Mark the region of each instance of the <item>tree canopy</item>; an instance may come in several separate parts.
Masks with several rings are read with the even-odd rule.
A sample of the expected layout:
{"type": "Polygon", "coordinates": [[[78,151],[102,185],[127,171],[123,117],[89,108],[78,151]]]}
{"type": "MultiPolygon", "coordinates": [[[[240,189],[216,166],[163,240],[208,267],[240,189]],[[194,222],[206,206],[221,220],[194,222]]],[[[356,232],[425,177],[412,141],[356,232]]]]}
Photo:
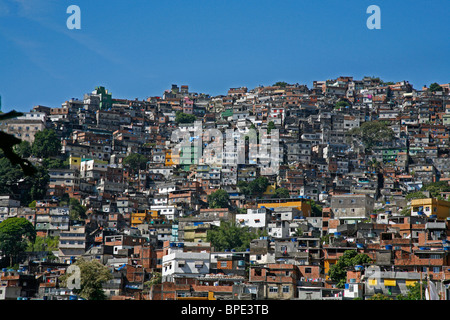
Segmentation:
{"type": "MultiPolygon", "coordinates": [[[[106,296],[101,286],[107,281],[112,279],[112,275],[110,270],[105,266],[97,260],[92,260],[88,261],[83,259],[79,259],[74,264],[80,268],[80,289],[74,289],[74,292],[78,294],[83,298],[87,300],[105,300],[106,296]]],[[[63,286],[67,286],[67,281],[72,274],[66,274],[60,277],[63,286]]]]}
{"type": "Polygon", "coordinates": [[[352,128],[348,133],[351,136],[355,136],[360,139],[366,148],[370,150],[373,147],[379,143],[384,142],[391,141],[395,135],[393,131],[385,122],[381,121],[369,121],[365,122],[359,127],[352,128]]]}
{"type": "Polygon", "coordinates": [[[276,129],[276,127],[273,121],[269,121],[267,125],[267,134],[270,134],[271,132],[271,130],[276,129]]]}
{"type": "Polygon", "coordinates": [[[238,251],[243,251],[250,247],[250,242],[260,236],[257,232],[253,232],[247,227],[242,227],[232,222],[228,221],[224,221],[220,223],[220,227],[214,227],[208,231],[207,236],[207,241],[211,242],[211,246],[215,248],[215,250],[219,251],[223,251],[227,249],[234,249],[238,251]]]}
{"type": "Polygon", "coordinates": [[[421,191],[429,191],[431,196],[434,198],[436,198],[440,199],[441,197],[441,192],[450,192],[450,186],[448,182],[446,181],[436,181],[438,182],[434,182],[424,185],[421,189],[421,191]]]}
{"type": "Polygon", "coordinates": [[[328,275],[330,279],[334,282],[336,282],[336,286],[339,288],[344,288],[346,283],[347,275],[347,271],[354,267],[356,265],[362,265],[370,263],[372,261],[370,257],[366,254],[359,254],[354,250],[346,250],[343,255],[339,258],[337,262],[329,268],[328,275]]]}
{"type": "Polygon", "coordinates": [[[443,91],[443,88],[437,83],[432,83],[429,88],[431,92],[442,91],[443,91]]]}
{"type": "Polygon", "coordinates": [[[408,201],[414,199],[422,199],[427,198],[425,194],[423,192],[419,191],[415,191],[415,192],[408,193],[405,197],[406,200],[408,201]]]}
{"type": "Polygon", "coordinates": [[[240,191],[241,192],[246,195],[259,196],[261,196],[266,190],[269,185],[269,181],[266,177],[260,176],[250,182],[243,181],[239,181],[237,185],[240,191]]]}
{"type": "Polygon", "coordinates": [[[12,217],[7,219],[0,223],[0,251],[6,256],[10,258],[10,265],[12,266],[18,259],[21,253],[25,252],[28,245],[28,241],[34,242],[36,237],[36,232],[34,227],[27,219],[23,218],[16,217],[12,217]]]}
{"type": "Polygon", "coordinates": [[[337,102],[336,101],[335,107],[338,108],[342,108],[347,106],[351,106],[351,103],[349,101],[345,100],[341,100],[337,102]]]}
{"type": "Polygon", "coordinates": [[[191,114],[187,114],[180,111],[179,110],[176,114],[175,121],[177,124],[184,123],[194,123],[196,119],[197,119],[195,115],[191,114]]]}
{"type": "Polygon", "coordinates": [[[22,141],[14,147],[14,151],[21,157],[26,158],[30,157],[32,153],[31,144],[27,141],[23,140],[25,141],[22,141]]]}
{"type": "Polygon", "coordinates": [[[71,220],[78,220],[87,218],[86,213],[86,207],[82,206],[80,202],[76,199],[74,198],[70,198],[69,203],[70,214],[69,215],[71,220]]]}
{"type": "Polygon", "coordinates": [[[32,175],[27,175],[19,166],[12,163],[8,158],[4,157],[2,152],[0,150],[0,194],[17,195],[21,203],[28,204],[34,200],[44,198],[48,187],[49,179],[48,171],[44,166],[40,165],[33,166],[34,172],[32,175]]]}
{"type": "Polygon", "coordinates": [[[124,164],[128,166],[133,170],[137,170],[136,171],[140,169],[142,170],[146,168],[146,164],[148,160],[144,155],[136,153],[132,153],[123,159],[123,164],[124,164]]]}
{"type": "Polygon", "coordinates": [[[290,198],[290,193],[288,189],[284,188],[277,188],[272,196],[272,198],[281,198],[279,199],[286,198],[290,198]]]}
{"type": "Polygon", "coordinates": [[[38,157],[42,158],[46,158],[59,155],[61,148],[61,142],[57,135],[55,131],[51,129],[44,129],[44,130],[36,132],[33,143],[31,147],[32,154],[38,157]]]}
{"type": "Polygon", "coordinates": [[[273,86],[279,86],[284,88],[285,87],[289,84],[288,83],[284,81],[279,81],[275,83],[274,82],[273,86]]]}
{"type": "Polygon", "coordinates": [[[422,282],[422,293],[421,290],[420,281],[415,282],[414,285],[407,286],[408,290],[406,294],[401,294],[397,296],[397,300],[425,300],[425,294],[427,285],[427,281],[426,280],[422,282]]]}
{"type": "Polygon", "coordinates": [[[218,190],[210,194],[207,198],[209,206],[209,208],[227,208],[229,205],[229,195],[225,190],[221,189],[218,190]]]}

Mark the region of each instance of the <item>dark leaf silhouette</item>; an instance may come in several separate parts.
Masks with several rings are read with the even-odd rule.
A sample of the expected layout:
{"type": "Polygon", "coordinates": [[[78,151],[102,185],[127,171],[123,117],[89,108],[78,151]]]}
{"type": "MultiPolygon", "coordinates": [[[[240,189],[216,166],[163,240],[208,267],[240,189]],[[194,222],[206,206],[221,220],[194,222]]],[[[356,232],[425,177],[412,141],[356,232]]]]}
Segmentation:
{"type": "MultiPolygon", "coordinates": [[[[30,176],[34,175],[36,172],[36,168],[32,165],[30,161],[24,159],[14,152],[13,147],[17,144],[21,143],[22,140],[19,139],[10,134],[0,131],[0,147],[3,151],[4,156],[14,165],[19,165],[22,169],[25,175],[30,176]]],[[[23,114],[14,110],[4,114],[0,114],[0,121],[3,120],[14,118],[23,114]]]]}

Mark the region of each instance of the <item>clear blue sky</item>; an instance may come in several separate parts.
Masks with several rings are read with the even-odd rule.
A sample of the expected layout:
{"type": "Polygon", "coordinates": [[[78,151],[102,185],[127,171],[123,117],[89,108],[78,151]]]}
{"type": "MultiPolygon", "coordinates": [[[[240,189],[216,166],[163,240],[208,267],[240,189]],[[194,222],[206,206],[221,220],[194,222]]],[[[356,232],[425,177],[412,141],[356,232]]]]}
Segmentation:
{"type": "Polygon", "coordinates": [[[313,80],[325,80],[343,75],[358,78],[365,76],[378,76],[387,81],[409,80],[418,89],[433,82],[450,83],[450,45],[449,0],[404,1],[364,0],[313,0],[180,0],[162,1],[140,0],[119,1],[111,0],[0,0],[0,90],[4,112],[12,109],[27,111],[39,104],[57,108],[69,98],[79,98],[99,85],[103,85],[117,98],[144,99],[149,96],[160,95],[173,84],[189,85],[191,91],[207,93],[214,95],[225,94],[230,87],[268,85],[281,81],[311,85],[313,80]],[[381,8],[381,30],[370,30],[366,27],[367,7],[373,3],[381,8]],[[74,4],[81,8],[81,30],[70,30],[66,28],[67,7],[74,4]]]}

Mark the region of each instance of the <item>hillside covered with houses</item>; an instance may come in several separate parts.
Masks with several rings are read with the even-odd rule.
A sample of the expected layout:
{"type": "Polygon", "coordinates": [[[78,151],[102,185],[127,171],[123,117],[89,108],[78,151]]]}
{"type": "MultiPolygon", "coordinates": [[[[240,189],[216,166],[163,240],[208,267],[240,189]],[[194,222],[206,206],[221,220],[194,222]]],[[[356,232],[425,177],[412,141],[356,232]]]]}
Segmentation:
{"type": "MultiPolygon", "coordinates": [[[[415,287],[435,293],[430,299],[449,300],[450,266],[450,84],[436,84],[416,89],[407,81],[387,82],[375,77],[343,77],[313,82],[312,86],[279,82],[269,86],[232,88],[218,96],[193,92],[185,85],[173,85],[160,96],[149,97],[143,100],[119,98],[101,86],[79,98],[72,98],[56,108],[38,105],[19,116],[0,122],[0,130],[21,140],[14,150],[36,168],[34,176],[27,176],[3,154],[0,160],[0,243],[0,300],[34,299],[39,300],[92,299],[67,281],[71,265],[94,266],[103,273],[97,288],[101,298],[111,300],[183,300],[194,299],[239,300],[294,300],[397,299],[411,297],[415,287]],[[12,254],[7,242],[7,224],[20,219],[23,226],[32,226],[32,238],[12,254]]],[[[81,283],[87,270],[81,267],[81,283]]]]}

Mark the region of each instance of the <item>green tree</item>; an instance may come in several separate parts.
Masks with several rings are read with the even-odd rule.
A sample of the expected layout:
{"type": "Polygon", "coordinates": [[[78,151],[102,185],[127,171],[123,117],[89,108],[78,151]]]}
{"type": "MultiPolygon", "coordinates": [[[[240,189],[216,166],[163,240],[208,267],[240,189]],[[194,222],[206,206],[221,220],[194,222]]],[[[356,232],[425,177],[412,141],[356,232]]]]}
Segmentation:
{"type": "Polygon", "coordinates": [[[270,121],[267,125],[267,134],[270,134],[271,132],[271,130],[276,129],[276,127],[273,121],[270,121]]]}
{"type": "Polygon", "coordinates": [[[368,150],[371,150],[373,146],[379,143],[384,142],[391,141],[395,135],[393,131],[385,122],[381,121],[369,121],[365,122],[359,127],[352,128],[348,133],[349,136],[354,136],[360,139],[368,150]]]}
{"type": "Polygon", "coordinates": [[[289,84],[288,83],[284,81],[279,81],[275,83],[274,82],[273,86],[279,86],[284,88],[285,87],[289,84]]]}
{"type": "Polygon", "coordinates": [[[154,286],[161,283],[162,281],[162,276],[160,272],[153,271],[151,275],[151,279],[148,281],[144,282],[144,293],[148,293],[153,291],[154,286]]]}
{"type": "Polygon", "coordinates": [[[31,186],[28,193],[24,195],[22,202],[24,203],[28,203],[33,200],[37,200],[44,199],[47,191],[50,179],[48,171],[45,167],[41,166],[36,166],[36,174],[31,177],[26,177],[24,182],[29,184],[31,186]]]}
{"type": "Polygon", "coordinates": [[[70,220],[76,220],[85,219],[87,218],[86,213],[86,207],[82,206],[80,202],[76,199],[74,198],[70,198],[69,203],[69,208],[70,212],[69,214],[70,220]]]}
{"type": "Polygon", "coordinates": [[[147,157],[143,155],[136,153],[132,153],[123,159],[123,164],[126,165],[133,170],[137,171],[138,170],[143,170],[146,168],[146,164],[148,161],[147,157]]]}
{"type": "Polygon", "coordinates": [[[37,236],[34,242],[29,241],[27,247],[26,251],[28,252],[47,251],[47,255],[46,257],[49,261],[53,261],[57,259],[56,255],[55,257],[52,252],[58,250],[59,244],[59,237],[57,236],[55,237],[51,236],[41,237],[37,236]]]}
{"type": "Polygon", "coordinates": [[[259,196],[261,196],[266,190],[269,185],[269,181],[266,177],[260,176],[255,179],[248,183],[249,182],[243,181],[239,181],[237,185],[240,191],[246,195],[259,196]]]}
{"type": "Polygon", "coordinates": [[[187,114],[177,110],[175,118],[175,122],[178,124],[193,123],[194,123],[196,119],[197,119],[195,115],[191,114],[187,114]]]}
{"type": "Polygon", "coordinates": [[[18,166],[14,165],[5,157],[0,157],[0,194],[8,194],[12,195],[16,193],[14,190],[14,184],[23,179],[24,175],[18,166]]]}
{"type": "Polygon", "coordinates": [[[248,186],[251,194],[259,196],[266,191],[267,187],[269,186],[269,182],[267,178],[265,177],[260,176],[250,182],[248,186]]]}
{"type": "Polygon", "coordinates": [[[228,221],[221,221],[220,227],[214,226],[208,231],[207,236],[207,241],[211,242],[211,246],[212,246],[218,251],[222,251],[228,249],[234,249],[238,251],[243,251],[250,247],[250,242],[260,236],[260,233],[256,232],[252,232],[250,228],[246,227],[242,227],[232,222],[228,221]]]}
{"type": "Polygon", "coordinates": [[[427,184],[421,188],[421,191],[429,191],[431,196],[434,198],[436,198],[440,199],[441,197],[440,193],[443,192],[449,192],[450,190],[450,185],[445,181],[436,181],[438,182],[434,182],[427,184]]]}
{"type": "Polygon", "coordinates": [[[405,206],[405,207],[401,209],[399,213],[404,216],[410,216],[411,214],[411,207],[409,206],[405,206]]]}
{"type": "Polygon", "coordinates": [[[33,174],[27,175],[19,166],[12,163],[5,157],[1,157],[2,153],[0,151],[0,194],[17,195],[22,204],[28,204],[34,200],[43,199],[47,191],[49,180],[48,170],[41,165],[33,166],[33,174]]]}
{"type": "Polygon", "coordinates": [[[335,108],[345,108],[347,106],[351,106],[351,103],[349,101],[345,100],[341,100],[335,103],[335,108]]]}
{"type": "Polygon", "coordinates": [[[16,261],[17,263],[21,253],[25,252],[28,245],[28,241],[34,242],[36,237],[36,232],[34,227],[28,220],[24,218],[13,217],[7,219],[0,223],[0,250],[5,256],[9,257],[10,261],[10,266],[13,266],[16,261]]]}
{"type": "Polygon", "coordinates": [[[399,300],[425,300],[425,293],[427,285],[427,281],[423,281],[422,284],[422,293],[421,290],[420,282],[415,282],[414,285],[407,286],[407,291],[406,295],[401,294],[396,297],[399,300]]]}
{"type": "MultiPolygon", "coordinates": [[[[81,279],[80,289],[74,289],[73,291],[78,294],[83,298],[87,300],[105,300],[106,296],[102,288],[103,284],[112,279],[113,277],[110,270],[102,264],[97,260],[92,260],[88,261],[83,259],[79,259],[74,264],[80,268],[80,275],[81,279]]],[[[70,275],[66,273],[59,278],[63,286],[67,287],[67,281],[70,275]]]]}
{"type": "Polygon", "coordinates": [[[381,293],[377,293],[375,294],[368,299],[369,300],[393,300],[393,298],[385,295],[381,293]]]}
{"type": "Polygon", "coordinates": [[[429,88],[430,91],[433,92],[439,91],[443,91],[443,88],[437,83],[432,83],[429,88]]]}
{"type": "Polygon", "coordinates": [[[424,193],[420,191],[415,191],[417,192],[412,192],[406,195],[405,198],[408,201],[414,199],[422,199],[427,198],[424,193]]]}
{"type": "Polygon", "coordinates": [[[55,158],[45,158],[42,160],[42,164],[45,168],[50,169],[68,169],[69,167],[68,159],[64,160],[55,158]]]}
{"type": "Polygon", "coordinates": [[[207,198],[209,206],[209,208],[227,208],[229,205],[229,195],[225,190],[221,189],[218,190],[210,194],[207,198]]]}
{"type": "Polygon", "coordinates": [[[322,212],[323,208],[313,200],[309,200],[309,202],[311,206],[312,216],[316,217],[320,217],[322,216],[322,212]]]}
{"type": "Polygon", "coordinates": [[[31,145],[29,142],[24,140],[25,141],[22,141],[18,144],[16,145],[14,149],[17,154],[21,157],[23,158],[27,158],[31,156],[32,152],[31,145]]]}
{"type": "Polygon", "coordinates": [[[51,129],[44,129],[44,130],[36,132],[32,146],[31,145],[32,154],[40,158],[46,158],[59,155],[61,148],[61,142],[57,135],[55,131],[51,129]]]}
{"type": "Polygon", "coordinates": [[[344,288],[346,283],[347,275],[347,271],[352,269],[356,265],[363,265],[372,262],[371,258],[366,254],[359,254],[354,250],[346,250],[343,255],[339,258],[337,262],[329,268],[328,275],[330,279],[334,282],[336,282],[336,286],[339,288],[344,288]]]}
{"type": "Polygon", "coordinates": [[[279,199],[286,198],[290,198],[290,193],[288,189],[284,188],[277,188],[272,196],[272,198],[281,198],[279,199]]]}

